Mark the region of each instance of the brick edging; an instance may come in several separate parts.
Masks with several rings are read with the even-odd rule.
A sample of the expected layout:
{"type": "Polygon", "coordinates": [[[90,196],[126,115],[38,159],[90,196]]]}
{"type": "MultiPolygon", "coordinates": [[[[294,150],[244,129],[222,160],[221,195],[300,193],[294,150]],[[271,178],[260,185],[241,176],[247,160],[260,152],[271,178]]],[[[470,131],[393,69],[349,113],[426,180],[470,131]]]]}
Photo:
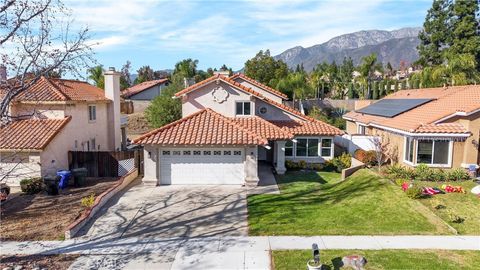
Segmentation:
{"type": "Polygon", "coordinates": [[[94,205],[84,210],[80,217],[71,223],[67,228],[65,232],[65,239],[69,239],[73,238],[78,231],[87,223],[102,206],[114,195],[130,184],[138,175],[138,169],[134,169],[119,179],[116,184],[115,184],[107,190],[102,193],[95,198],[94,205]]]}

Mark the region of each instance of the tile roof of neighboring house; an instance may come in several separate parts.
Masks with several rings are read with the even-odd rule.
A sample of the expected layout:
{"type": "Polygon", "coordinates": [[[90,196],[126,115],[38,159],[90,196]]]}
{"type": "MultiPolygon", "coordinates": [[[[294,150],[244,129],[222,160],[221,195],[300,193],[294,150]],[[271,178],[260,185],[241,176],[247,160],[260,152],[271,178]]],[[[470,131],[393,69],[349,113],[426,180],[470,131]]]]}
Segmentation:
{"type": "Polygon", "coordinates": [[[289,130],[285,130],[257,116],[251,117],[245,117],[229,118],[241,125],[255,133],[259,135],[259,136],[268,140],[278,140],[293,139],[293,134],[289,130]]]}
{"type": "MultiPolygon", "coordinates": [[[[353,111],[343,115],[347,119],[352,119],[361,123],[368,124],[372,124],[414,133],[426,133],[427,129],[429,133],[460,133],[461,128],[457,125],[438,124],[444,119],[454,115],[455,113],[468,114],[480,110],[480,85],[470,85],[468,86],[459,86],[444,88],[416,89],[417,90],[402,90],[386,97],[388,99],[407,99],[430,98],[434,100],[405,112],[391,118],[364,114],[353,111]]],[[[466,128],[463,129],[466,133],[466,128]]]]}
{"type": "Polygon", "coordinates": [[[344,133],[343,131],[333,126],[317,120],[309,121],[303,121],[286,120],[282,121],[270,121],[279,127],[292,133],[295,135],[323,135],[328,136],[343,135],[344,133]]]}
{"type": "Polygon", "coordinates": [[[237,123],[226,117],[207,108],[188,116],[147,133],[138,138],[133,142],[139,144],[176,145],[266,145],[268,141],[237,123]]]}
{"type": "Polygon", "coordinates": [[[63,119],[31,119],[14,121],[0,128],[0,150],[43,150],[50,142],[62,129],[66,124],[70,121],[71,117],[67,117],[63,119]]]}
{"type": "Polygon", "coordinates": [[[223,76],[219,74],[217,74],[202,81],[186,88],[176,93],[174,96],[179,97],[195,90],[201,87],[218,80],[224,81],[226,83],[234,86],[260,99],[269,104],[279,108],[296,116],[303,119],[313,121],[314,119],[310,117],[303,114],[297,110],[283,104],[279,103],[267,98],[261,94],[254,90],[239,83],[228,77],[223,76]]]}
{"type": "MultiPolygon", "coordinates": [[[[17,96],[14,100],[17,101],[35,101],[33,102],[52,101],[106,101],[110,100],[106,98],[103,90],[86,82],[72,80],[48,78],[41,76],[38,81],[17,96]]],[[[6,89],[0,89],[0,98],[4,96],[6,89]]]]}
{"type": "Polygon", "coordinates": [[[277,90],[259,82],[241,73],[239,73],[232,75],[230,78],[234,80],[237,78],[239,78],[243,79],[260,88],[264,90],[282,98],[283,99],[287,100],[288,98],[288,96],[281,92],[277,90]]]}
{"type": "Polygon", "coordinates": [[[122,91],[122,96],[126,98],[130,97],[133,95],[137,94],[146,90],[157,85],[170,81],[166,78],[165,79],[161,79],[148,81],[135,85],[122,91]]]}

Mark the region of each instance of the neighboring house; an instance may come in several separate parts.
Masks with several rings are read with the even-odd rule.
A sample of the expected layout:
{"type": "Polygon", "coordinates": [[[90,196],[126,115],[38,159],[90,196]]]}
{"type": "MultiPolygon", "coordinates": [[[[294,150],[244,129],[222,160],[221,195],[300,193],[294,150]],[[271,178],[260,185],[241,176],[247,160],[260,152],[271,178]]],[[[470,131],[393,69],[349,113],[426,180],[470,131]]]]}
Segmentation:
{"type": "Polygon", "coordinates": [[[163,79],[148,81],[135,85],[122,91],[122,97],[127,100],[133,100],[134,112],[141,112],[145,110],[145,109],[155,97],[159,96],[164,88],[168,86],[170,82],[167,78],[163,79]]]}
{"type": "Polygon", "coordinates": [[[376,135],[389,142],[391,150],[397,153],[395,157],[402,164],[413,166],[423,163],[433,167],[449,168],[456,167],[462,167],[466,168],[473,164],[478,168],[480,161],[479,149],[480,133],[480,86],[472,85],[443,88],[436,88],[412,90],[402,90],[390,95],[375,103],[358,110],[347,113],[343,116],[347,121],[347,134],[376,135]]]}
{"type": "Polygon", "coordinates": [[[337,128],[309,117],[283,104],[287,97],[276,90],[255,81],[243,75],[235,75],[231,77],[216,75],[186,88],[174,95],[181,100],[183,118],[141,136],[134,143],[145,145],[144,166],[145,164],[144,183],[153,184],[243,184],[254,185],[258,184],[258,162],[263,161],[273,165],[277,173],[281,174],[286,171],[285,160],[304,160],[309,163],[322,163],[332,158],[334,152],[333,137],[344,133],[337,128]]]}
{"type": "MultiPolygon", "coordinates": [[[[6,125],[0,127],[0,176],[0,180],[17,186],[20,180],[27,177],[37,177],[62,169],[68,169],[68,151],[113,151],[121,148],[120,97],[120,87],[119,83],[120,73],[110,70],[105,73],[105,90],[100,89],[85,82],[70,80],[41,77],[38,81],[15,98],[9,108],[13,121],[6,125]]],[[[0,88],[0,99],[5,94],[0,88]]]]}

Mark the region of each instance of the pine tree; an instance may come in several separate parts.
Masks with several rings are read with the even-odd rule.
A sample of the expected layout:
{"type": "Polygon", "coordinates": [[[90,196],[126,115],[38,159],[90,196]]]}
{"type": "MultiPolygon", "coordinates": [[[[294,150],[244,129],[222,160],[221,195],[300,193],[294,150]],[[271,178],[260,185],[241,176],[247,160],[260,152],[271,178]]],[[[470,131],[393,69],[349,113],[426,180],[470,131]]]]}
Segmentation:
{"type": "Polygon", "coordinates": [[[385,83],[383,79],[381,82],[380,80],[379,87],[379,98],[383,98],[381,97],[385,96],[385,83]]]}
{"type": "Polygon", "coordinates": [[[458,0],[453,4],[452,11],[453,15],[452,20],[452,42],[450,47],[447,51],[450,57],[455,55],[464,54],[472,54],[477,62],[476,69],[480,71],[480,24],[478,16],[479,8],[479,4],[477,0],[458,0]]]}
{"type": "Polygon", "coordinates": [[[349,99],[353,99],[354,97],[354,88],[353,83],[349,83],[348,90],[348,97],[349,99]]]}
{"type": "Polygon", "coordinates": [[[444,59],[443,52],[444,48],[449,45],[451,37],[451,30],[449,26],[449,19],[451,16],[450,0],[434,0],[432,6],[427,13],[423,27],[423,29],[419,34],[420,44],[418,48],[420,59],[419,57],[418,63],[424,66],[429,66],[442,64],[444,59]]]}

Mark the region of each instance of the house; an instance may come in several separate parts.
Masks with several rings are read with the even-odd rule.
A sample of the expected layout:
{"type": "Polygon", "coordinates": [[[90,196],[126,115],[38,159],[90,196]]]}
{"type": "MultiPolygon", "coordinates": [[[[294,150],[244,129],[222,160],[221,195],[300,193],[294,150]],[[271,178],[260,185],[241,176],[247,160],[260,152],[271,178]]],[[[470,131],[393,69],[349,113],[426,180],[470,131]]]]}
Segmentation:
{"type": "MultiPolygon", "coordinates": [[[[14,121],[0,127],[0,174],[6,182],[12,185],[18,185],[22,178],[43,176],[61,169],[68,169],[68,151],[74,150],[79,151],[112,151],[120,149],[122,141],[120,111],[120,86],[119,82],[120,74],[111,69],[105,73],[105,90],[100,89],[85,82],[80,81],[40,77],[33,85],[16,97],[10,105],[9,110],[14,121]]],[[[5,93],[5,89],[0,89],[0,100],[5,93]]]]}
{"type": "Polygon", "coordinates": [[[164,88],[168,86],[171,82],[166,78],[163,79],[153,80],[140,83],[122,91],[122,96],[124,99],[133,101],[134,111],[139,112],[144,111],[145,109],[155,97],[159,96],[164,88]]]}
{"type": "Polygon", "coordinates": [[[478,167],[480,160],[479,148],[480,134],[480,86],[475,85],[461,86],[412,90],[402,90],[392,94],[377,102],[358,110],[347,113],[343,116],[347,121],[347,133],[363,135],[378,135],[384,140],[388,140],[391,150],[395,153],[394,158],[404,165],[415,166],[422,163],[432,167],[448,168],[461,167],[467,168],[471,165],[478,167]]]}
{"type": "Polygon", "coordinates": [[[205,80],[190,86],[176,93],[174,98],[181,99],[183,118],[147,133],[136,139],[134,143],[144,145],[144,183],[153,185],[180,184],[217,184],[258,185],[258,162],[271,163],[277,173],[281,174],[286,171],[285,160],[304,161],[311,163],[322,163],[332,158],[334,152],[333,137],[344,133],[337,128],[307,116],[283,104],[287,97],[280,92],[243,75],[238,74],[228,77],[218,74],[205,80]]]}

